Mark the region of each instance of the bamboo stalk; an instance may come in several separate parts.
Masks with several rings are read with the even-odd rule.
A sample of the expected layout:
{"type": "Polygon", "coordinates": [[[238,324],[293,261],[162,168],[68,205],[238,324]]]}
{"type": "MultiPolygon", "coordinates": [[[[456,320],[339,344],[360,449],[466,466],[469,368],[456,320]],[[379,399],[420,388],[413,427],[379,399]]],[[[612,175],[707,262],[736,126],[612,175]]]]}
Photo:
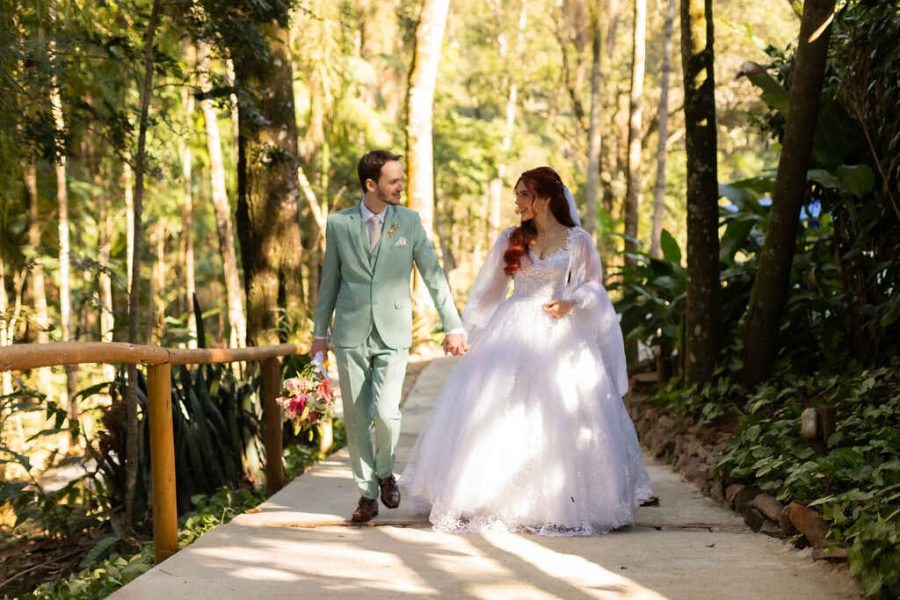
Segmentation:
{"type": "Polygon", "coordinates": [[[263,384],[262,388],[263,396],[262,400],[264,423],[264,442],[266,453],[266,463],[265,467],[267,492],[271,495],[280,490],[284,484],[284,472],[281,458],[283,453],[282,426],[282,419],[281,408],[277,403],[275,399],[280,388],[278,359],[274,356],[263,361],[262,366],[263,384]]]}
{"type": "Polygon", "coordinates": [[[177,530],[177,514],[174,445],[171,393],[171,365],[167,363],[148,366],[148,385],[149,423],[151,439],[150,450],[151,454],[153,523],[156,565],[160,563],[178,551],[177,530]]]}
{"type": "Polygon", "coordinates": [[[308,344],[284,344],[258,347],[213,349],[172,349],[127,343],[81,342],[61,342],[44,344],[15,344],[0,349],[0,371],[23,370],[52,366],[90,363],[173,364],[204,364],[255,361],[286,355],[308,353],[308,344]]]}

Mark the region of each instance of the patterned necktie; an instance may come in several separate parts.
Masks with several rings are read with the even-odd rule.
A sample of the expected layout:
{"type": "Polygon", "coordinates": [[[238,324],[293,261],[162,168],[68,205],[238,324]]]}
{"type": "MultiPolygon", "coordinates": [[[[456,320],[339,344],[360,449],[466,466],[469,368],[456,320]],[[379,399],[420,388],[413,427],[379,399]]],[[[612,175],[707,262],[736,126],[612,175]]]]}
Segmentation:
{"type": "Polygon", "coordinates": [[[370,228],[370,233],[369,237],[370,245],[370,250],[374,250],[380,238],[382,225],[380,219],[374,216],[369,218],[370,228]]]}

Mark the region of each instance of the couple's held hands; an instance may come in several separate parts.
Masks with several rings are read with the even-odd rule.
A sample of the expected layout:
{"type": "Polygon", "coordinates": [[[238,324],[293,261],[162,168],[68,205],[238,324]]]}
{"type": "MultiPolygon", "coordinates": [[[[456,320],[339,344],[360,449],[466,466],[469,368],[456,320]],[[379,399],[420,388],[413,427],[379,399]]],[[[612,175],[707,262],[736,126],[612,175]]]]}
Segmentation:
{"type": "Polygon", "coordinates": [[[552,300],[549,302],[545,303],[542,307],[544,311],[554,319],[559,319],[567,315],[572,311],[573,305],[570,301],[564,300],[552,300]]]}
{"type": "Polygon", "coordinates": [[[327,340],[324,338],[317,338],[313,340],[313,342],[310,351],[310,356],[314,358],[318,353],[322,353],[323,359],[327,359],[327,340]]]}
{"type": "Polygon", "coordinates": [[[458,333],[456,334],[447,334],[442,343],[442,348],[445,354],[451,354],[455,356],[459,356],[464,354],[468,351],[468,347],[465,334],[458,333]]]}

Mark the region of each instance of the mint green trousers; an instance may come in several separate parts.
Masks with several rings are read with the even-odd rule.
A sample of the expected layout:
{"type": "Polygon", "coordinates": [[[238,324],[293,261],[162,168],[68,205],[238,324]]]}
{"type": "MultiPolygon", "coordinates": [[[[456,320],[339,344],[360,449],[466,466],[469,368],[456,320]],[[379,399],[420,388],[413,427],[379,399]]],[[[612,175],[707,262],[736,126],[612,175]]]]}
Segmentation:
{"type": "Polygon", "coordinates": [[[352,347],[334,347],[337,363],[351,467],[354,479],[362,496],[372,499],[378,498],[378,479],[392,475],[395,459],[395,450],[399,439],[401,422],[400,403],[409,350],[388,348],[374,327],[363,345],[352,347]],[[375,443],[373,448],[370,431],[374,427],[375,443]]]}

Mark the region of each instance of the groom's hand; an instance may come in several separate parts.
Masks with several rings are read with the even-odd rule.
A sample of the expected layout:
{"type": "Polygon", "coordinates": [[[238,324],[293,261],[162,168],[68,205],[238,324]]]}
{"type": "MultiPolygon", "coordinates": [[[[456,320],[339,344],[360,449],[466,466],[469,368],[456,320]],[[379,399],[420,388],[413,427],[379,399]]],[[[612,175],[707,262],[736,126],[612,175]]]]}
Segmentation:
{"type": "Polygon", "coordinates": [[[310,356],[314,358],[318,353],[322,353],[323,359],[327,359],[327,342],[325,338],[318,338],[313,340],[310,352],[310,356]]]}
{"type": "Polygon", "coordinates": [[[469,350],[466,341],[466,336],[462,334],[447,334],[444,339],[442,345],[445,354],[450,354],[457,356],[464,354],[469,350]]]}

